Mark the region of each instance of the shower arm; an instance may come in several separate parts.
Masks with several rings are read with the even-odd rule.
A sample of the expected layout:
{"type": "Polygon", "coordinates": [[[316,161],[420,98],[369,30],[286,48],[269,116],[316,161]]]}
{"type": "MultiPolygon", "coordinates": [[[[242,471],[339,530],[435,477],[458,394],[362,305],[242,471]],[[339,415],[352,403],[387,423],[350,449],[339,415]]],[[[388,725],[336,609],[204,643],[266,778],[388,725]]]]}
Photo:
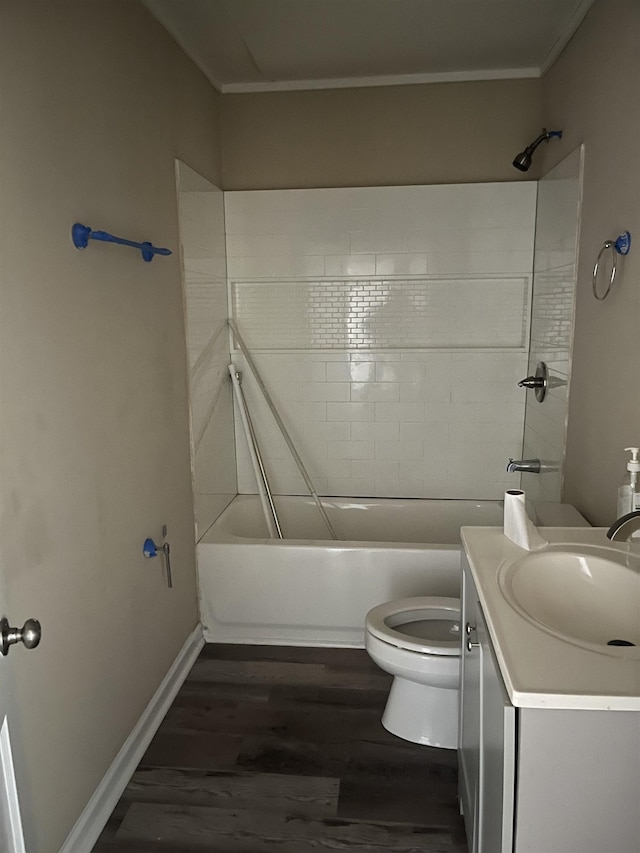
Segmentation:
{"type": "Polygon", "coordinates": [[[525,150],[532,154],[540,144],[544,141],[549,139],[554,132],[548,132],[544,130],[531,144],[527,146],[525,150]]]}
{"type": "Polygon", "coordinates": [[[228,319],[228,324],[264,398],[271,412],[303,479],[308,490],[333,540],[337,540],[338,538],[302,461],[289,434],[261,377],[246,345],[233,319],[228,319]]]}
{"type": "Polygon", "coordinates": [[[562,131],[548,131],[544,128],[539,137],[532,142],[525,150],[531,157],[539,145],[544,141],[548,141],[552,138],[562,138],[562,131]]]}

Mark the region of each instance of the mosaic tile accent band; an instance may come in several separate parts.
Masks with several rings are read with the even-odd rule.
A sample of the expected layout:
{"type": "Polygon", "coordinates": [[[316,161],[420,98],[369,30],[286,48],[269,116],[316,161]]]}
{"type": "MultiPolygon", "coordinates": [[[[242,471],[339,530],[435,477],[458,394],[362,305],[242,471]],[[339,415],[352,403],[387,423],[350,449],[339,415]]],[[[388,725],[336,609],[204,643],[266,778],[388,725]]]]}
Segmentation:
{"type": "Polygon", "coordinates": [[[530,280],[528,276],[494,276],[487,277],[424,277],[396,278],[382,277],[302,280],[238,280],[230,282],[233,315],[251,348],[262,350],[402,349],[465,348],[516,349],[526,347],[530,280]]]}

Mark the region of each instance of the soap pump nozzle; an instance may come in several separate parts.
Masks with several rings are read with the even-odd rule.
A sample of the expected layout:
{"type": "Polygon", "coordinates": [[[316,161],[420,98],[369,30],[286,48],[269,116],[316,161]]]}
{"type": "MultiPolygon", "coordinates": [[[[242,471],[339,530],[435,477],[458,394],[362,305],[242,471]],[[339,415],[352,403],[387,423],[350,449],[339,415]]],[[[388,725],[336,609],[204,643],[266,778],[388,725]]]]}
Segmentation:
{"type": "Polygon", "coordinates": [[[640,473],[640,460],[638,459],[638,455],[640,452],[640,447],[628,447],[624,450],[632,452],[632,457],[627,464],[627,470],[631,472],[640,473]]]}

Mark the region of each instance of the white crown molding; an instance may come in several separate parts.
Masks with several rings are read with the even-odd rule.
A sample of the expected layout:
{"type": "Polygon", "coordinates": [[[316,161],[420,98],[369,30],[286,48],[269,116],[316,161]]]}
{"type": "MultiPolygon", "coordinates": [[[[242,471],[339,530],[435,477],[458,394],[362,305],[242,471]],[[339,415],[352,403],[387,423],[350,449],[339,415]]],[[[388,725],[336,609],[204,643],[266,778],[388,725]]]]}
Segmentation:
{"type": "Polygon", "coordinates": [[[581,0],[576,6],[563,31],[561,31],[541,67],[541,76],[547,72],[560,55],[575,33],[585,18],[595,0],[581,0]]]}
{"type": "Polygon", "coordinates": [[[199,56],[195,56],[192,50],[188,39],[175,32],[175,21],[173,15],[167,14],[166,11],[162,14],[161,10],[146,0],[140,0],[149,13],[160,25],[181,50],[206,78],[216,91],[222,93],[222,84],[212,74],[206,63],[199,56]]]}
{"type": "Polygon", "coordinates": [[[310,80],[276,81],[260,83],[240,83],[222,84],[218,87],[221,94],[229,94],[308,90],[377,87],[456,82],[464,82],[529,78],[540,78],[541,72],[540,68],[518,68],[514,69],[500,69],[440,72],[417,74],[380,76],[371,77],[310,80]]]}
{"type": "Polygon", "coordinates": [[[225,83],[214,74],[205,56],[201,56],[192,50],[188,37],[182,35],[178,26],[179,18],[171,5],[165,6],[151,0],[140,0],[207,79],[218,93],[227,94],[375,87],[455,82],[466,82],[507,79],[538,78],[544,75],[562,52],[588,13],[595,0],[574,0],[574,8],[557,38],[539,67],[486,69],[480,70],[454,71],[399,75],[384,75],[367,77],[262,81],[225,83]]]}

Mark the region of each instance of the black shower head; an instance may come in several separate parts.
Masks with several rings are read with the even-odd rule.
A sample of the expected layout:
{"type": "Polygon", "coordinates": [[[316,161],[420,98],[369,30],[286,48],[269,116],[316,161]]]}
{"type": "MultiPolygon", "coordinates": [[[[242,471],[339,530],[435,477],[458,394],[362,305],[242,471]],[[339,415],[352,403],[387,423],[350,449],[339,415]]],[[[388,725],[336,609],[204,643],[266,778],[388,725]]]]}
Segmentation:
{"type": "Polygon", "coordinates": [[[529,170],[532,162],[532,156],[539,144],[543,141],[547,141],[553,137],[562,138],[562,131],[548,131],[544,128],[539,137],[516,156],[513,162],[513,166],[521,171],[525,172],[529,170]]]}

